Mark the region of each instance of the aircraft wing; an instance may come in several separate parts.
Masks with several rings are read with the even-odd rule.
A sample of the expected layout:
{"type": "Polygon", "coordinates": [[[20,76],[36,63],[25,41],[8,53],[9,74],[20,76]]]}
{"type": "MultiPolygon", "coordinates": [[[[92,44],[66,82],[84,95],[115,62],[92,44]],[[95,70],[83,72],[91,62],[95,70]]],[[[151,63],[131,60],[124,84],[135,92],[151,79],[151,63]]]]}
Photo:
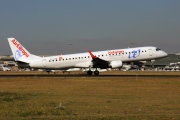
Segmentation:
{"type": "Polygon", "coordinates": [[[99,58],[94,55],[93,54],[89,49],[88,51],[92,59],[93,66],[91,67],[96,68],[102,68],[100,69],[108,68],[110,63],[108,63],[110,62],[99,58]]]}

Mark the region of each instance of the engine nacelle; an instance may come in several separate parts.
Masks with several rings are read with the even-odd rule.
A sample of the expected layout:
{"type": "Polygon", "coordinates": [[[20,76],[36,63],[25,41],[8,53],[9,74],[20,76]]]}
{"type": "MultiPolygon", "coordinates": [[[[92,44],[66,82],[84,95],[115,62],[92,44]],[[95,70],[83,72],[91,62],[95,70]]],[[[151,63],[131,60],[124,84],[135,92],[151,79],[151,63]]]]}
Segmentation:
{"type": "Polygon", "coordinates": [[[121,68],[123,65],[122,61],[118,60],[119,61],[113,61],[109,63],[111,64],[109,64],[111,68],[121,68]]]}

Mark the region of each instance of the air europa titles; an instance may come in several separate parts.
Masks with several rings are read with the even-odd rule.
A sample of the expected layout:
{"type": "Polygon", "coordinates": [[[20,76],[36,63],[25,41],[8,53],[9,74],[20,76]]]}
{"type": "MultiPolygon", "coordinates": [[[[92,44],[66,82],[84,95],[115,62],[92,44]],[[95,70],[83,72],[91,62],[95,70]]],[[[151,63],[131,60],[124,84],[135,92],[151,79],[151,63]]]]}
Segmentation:
{"type": "Polygon", "coordinates": [[[108,54],[120,54],[124,53],[124,50],[116,50],[112,51],[108,51],[108,54]]]}
{"type": "Polygon", "coordinates": [[[23,46],[19,43],[18,42],[16,39],[14,39],[10,42],[12,42],[20,52],[23,52],[21,53],[27,57],[29,57],[29,54],[24,50],[23,46]]]}

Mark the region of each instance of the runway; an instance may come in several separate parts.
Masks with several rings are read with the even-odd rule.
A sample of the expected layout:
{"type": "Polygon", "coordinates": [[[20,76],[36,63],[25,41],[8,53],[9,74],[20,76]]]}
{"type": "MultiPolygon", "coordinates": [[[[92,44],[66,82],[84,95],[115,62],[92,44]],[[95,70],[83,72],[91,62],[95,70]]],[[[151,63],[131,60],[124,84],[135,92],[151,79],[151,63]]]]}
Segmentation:
{"type": "Polygon", "coordinates": [[[140,78],[180,78],[180,74],[178,75],[152,75],[154,74],[149,75],[135,74],[137,75],[128,74],[130,75],[124,74],[116,75],[104,74],[96,76],[94,75],[90,76],[85,74],[0,74],[0,78],[14,78],[18,77],[19,78],[23,77],[25,78],[29,77],[27,78],[31,77],[46,78],[78,78],[85,77],[90,78],[88,77],[99,78],[127,78],[125,77],[129,78],[127,77],[135,78],[139,77],[140,78]]]}

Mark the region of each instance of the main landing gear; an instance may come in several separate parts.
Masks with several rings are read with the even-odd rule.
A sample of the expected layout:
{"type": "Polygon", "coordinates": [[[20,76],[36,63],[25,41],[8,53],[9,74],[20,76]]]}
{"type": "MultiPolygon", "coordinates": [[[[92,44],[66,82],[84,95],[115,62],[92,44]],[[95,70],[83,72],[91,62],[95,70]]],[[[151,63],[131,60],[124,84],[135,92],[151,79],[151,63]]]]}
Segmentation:
{"type": "MultiPolygon", "coordinates": [[[[96,69],[94,72],[94,75],[99,75],[99,71],[96,69]]],[[[88,71],[87,72],[88,75],[92,75],[93,73],[93,71],[90,70],[88,71]]]]}

